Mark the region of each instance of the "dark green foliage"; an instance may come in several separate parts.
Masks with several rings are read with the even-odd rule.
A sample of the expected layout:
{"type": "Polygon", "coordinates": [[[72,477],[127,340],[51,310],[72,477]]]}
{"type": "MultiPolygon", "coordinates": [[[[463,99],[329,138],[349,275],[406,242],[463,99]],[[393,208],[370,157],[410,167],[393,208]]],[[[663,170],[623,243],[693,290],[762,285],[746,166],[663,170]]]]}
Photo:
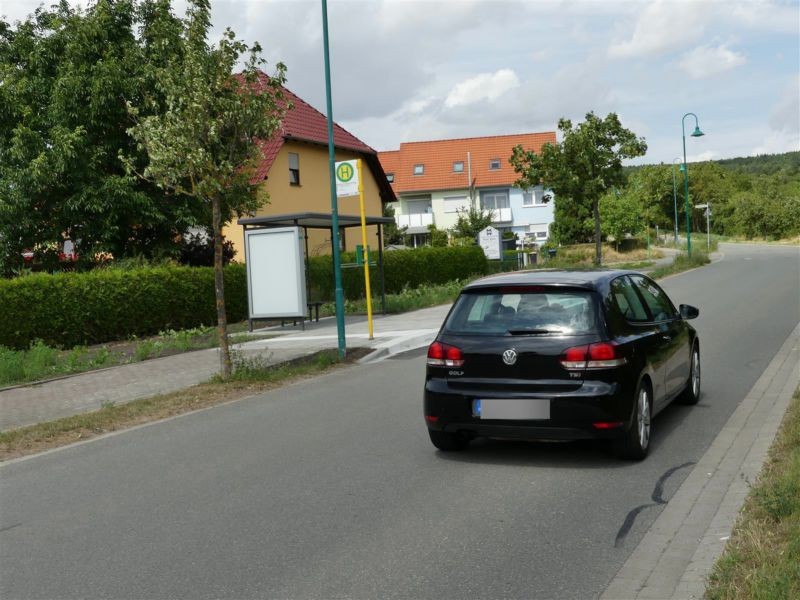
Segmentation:
{"type": "MultiPolygon", "coordinates": [[[[395,222],[383,226],[383,241],[385,245],[402,245],[405,241],[405,232],[408,228],[407,227],[399,228],[395,222]]],[[[383,211],[383,216],[394,218],[395,216],[395,209],[389,204],[384,204],[383,211]]]]}
{"type": "Polygon", "coordinates": [[[65,2],[37,10],[27,21],[11,25],[0,22],[0,139],[0,271],[9,272],[22,266],[20,253],[24,248],[37,252],[37,263],[48,269],[58,269],[58,251],[65,237],[75,242],[80,262],[91,262],[98,252],[108,252],[117,257],[143,255],[148,257],[170,255],[177,250],[174,239],[188,227],[207,217],[199,207],[180,194],[167,194],[125,172],[117,154],[129,154],[137,168],[144,168],[144,155],[125,131],[131,126],[126,101],[148,113],[163,105],[163,99],[151,76],[153,69],[163,63],[174,51],[180,29],[167,0],[97,0],[84,13],[65,2]]]}
{"type": "Polygon", "coordinates": [[[486,210],[471,206],[466,210],[458,210],[457,222],[453,229],[456,236],[458,237],[471,239],[477,241],[478,234],[484,229],[492,224],[494,213],[490,210],[486,210]]]}
{"type": "MultiPolygon", "coordinates": [[[[7,280],[0,280],[0,303],[4,308],[4,317],[0,322],[0,346],[22,349],[39,339],[51,346],[70,347],[81,344],[93,344],[135,336],[150,335],[168,329],[182,329],[215,323],[214,276],[212,268],[164,266],[129,270],[99,269],[86,273],[38,274],[7,280]]],[[[229,265],[225,273],[228,319],[241,320],[247,317],[246,275],[243,265],[229,265]]]]}
{"type": "MultiPolygon", "coordinates": [[[[183,237],[181,242],[179,263],[190,266],[213,266],[214,258],[214,239],[211,237],[198,233],[183,237]]],[[[223,263],[226,265],[230,263],[236,253],[232,242],[226,239],[223,243],[223,263]]]]}
{"type": "MultiPolygon", "coordinates": [[[[169,329],[177,330],[216,323],[213,268],[166,266],[96,270],[86,273],[35,274],[10,280],[0,280],[0,305],[5,310],[0,325],[0,345],[18,349],[28,348],[36,339],[51,346],[70,347],[81,344],[94,344],[136,336],[150,335],[169,329]]],[[[426,248],[385,252],[386,292],[393,293],[425,284],[443,283],[487,272],[487,262],[481,248],[475,246],[454,248],[426,248]]],[[[246,273],[243,264],[231,264],[225,268],[226,309],[229,321],[242,321],[248,315],[246,273]]],[[[308,299],[326,301],[333,298],[332,260],[330,256],[311,258],[309,266],[310,289],[308,299]]],[[[343,282],[346,298],[353,300],[364,296],[363,270],[359,268],[343,269],[343,282]]],[[[378,266],[371,268],[371,285],[376,296],[380,290],[378,266]]],[[[355,253],[343,253],[343,263],[355,263],[355,253]]]]}
{"type": "MultiPolygon", "coordinates": [[[[487,261],[481,248],[474,246],[464,247],[424,247],[416,249],[400,250],[384,252],[386,293],[397,293],[406,288],[414,288],[424,284],[438,284],[487,272],[487,261]]],[[[310,300],[328,301],[333,299],[334,291],[332,260],[330,256],[312,257],[309,262],[309,270],[310,288],[308,294],[310,300]]],[[[344,294],[347,299],[355,299],[364,297],[364,277],[362,268],[345,268],[342,272],[344,294]]],[[[380,294],[380,282],[378,266],[370,267],[370,281],[373,294],[380,294]]],[[[342,254],[342,264],[355,263],[355,253],[346,252],[342,254]]],[[[377,262],[377,253],[373,253],[372,260],[377,262]]]]}

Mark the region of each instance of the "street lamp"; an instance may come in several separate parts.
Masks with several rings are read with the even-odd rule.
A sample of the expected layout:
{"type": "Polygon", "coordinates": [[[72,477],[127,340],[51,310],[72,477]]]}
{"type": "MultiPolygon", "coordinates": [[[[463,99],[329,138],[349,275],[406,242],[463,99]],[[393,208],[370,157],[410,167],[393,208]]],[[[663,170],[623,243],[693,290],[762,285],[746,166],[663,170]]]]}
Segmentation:
{"type": "MultiPolygon", "coordinates": [[[[678,222],[677,201],[677,197],[676,176],[675,169],[676,161],[681,161],[680,157],[678,157],[673,160],[673,167],[672,171],[673,177],[673,186],[674,208],[674,237],[676,248],[678,243],[678,222]]],[[[682,173],[684,170],[682,163],[680,169],[682,173]]]]}
{"type": "Polygon", "coordinates": [[[694,132],[690,134],[693,137],[699,137],[705,134],[700,130],[697,116],[693,113],[686,113],[682,119],[683,160],[685,192],[685,205],[686,219],[687,241],[687,253],[690,258],[691,256],[690,209],[688,178],[688,168],[686,158],[685,131],[685,120],[687,116],[693,116],[696,124],[694,132]]]}

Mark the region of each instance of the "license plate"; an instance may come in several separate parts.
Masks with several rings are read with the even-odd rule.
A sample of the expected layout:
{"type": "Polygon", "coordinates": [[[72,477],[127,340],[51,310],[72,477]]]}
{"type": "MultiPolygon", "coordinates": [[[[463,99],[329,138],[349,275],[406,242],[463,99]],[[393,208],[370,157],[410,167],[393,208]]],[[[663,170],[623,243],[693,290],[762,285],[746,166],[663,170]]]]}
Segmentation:
{"type": "Polygon", "coordinates": [[[481,419],[502,420],[545,420],[550,419],[550,399],[473,399],[473,416],[481,419]]]}

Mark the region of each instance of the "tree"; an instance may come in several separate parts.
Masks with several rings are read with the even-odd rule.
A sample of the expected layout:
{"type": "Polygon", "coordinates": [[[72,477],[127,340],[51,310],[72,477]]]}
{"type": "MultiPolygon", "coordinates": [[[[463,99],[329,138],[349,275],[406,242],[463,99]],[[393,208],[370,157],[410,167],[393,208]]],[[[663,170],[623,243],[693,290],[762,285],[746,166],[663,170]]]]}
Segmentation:
{"type": "Polygon", "coordinates": [[[643,210],[638,198],[632,193],[619,193],[613,191],[606,194],[601,198],[599,207],[604,231],[607,235],[613,236],[618,251],[620,241],[628,234],[636,235],[643,226],[647,225],[641,217],[643,210]]]}
{"type": "Polygon", "coordinates": [[[228,378],[231,373],[224,294],[222,225],[234,216],[253,211],[266,199],[256,194],[258,182],[252,180],[253,168],[262,157],[258,141],[270,138],[279,127],[284,113],[283,106],[282,84],[285,80],[285,66],[278,62],[276,76],[268,77],[259,69],[264,63],[259,44],[249,47],[228,28],[216,47],[208,46],[207,39],[210,28],[210,0],[190,0],[180,37],[182,49],[181,56],[154,73],[159,87],[165,91],[167,110],[143,117],[134,105],[129,105],[130,112],[137,124],[127,131],[148,156],[147,166],[140,172],[131,157],[122,157],[128,171],[157,184],[160,188],[188,196],[211,213],[214,249],[215,290],[222,378],[228,378]],[[243,55],[247,57],[241,75],[233,76],[233,70],[243,55]]]}
{"type": "MultiPolygon", "coordinates": [[[[405,233],[408,228],[406,227],[399,228],[396,222],[392,222],[394,223],[383,225],[383,240],[385,246],[392,245],[400,245],[404,243],[405,237],[405,233]]],[[[385,204],[383,208],[383,216],[393,218],[395,217],[395,210],[390,204],[385,204]]]]}
{"type": "MultiPolygon", "coordinates": [[[[622,160],[644,155],[647,148],[644,138],[637,138],[635,134],[622,126],[617,115],[611,112],[602,120],[590,111],[583,122],[574,127],[569,119],[560,118],[558,126],[562,137],[561,143],[543,145],[540,155],[519,146],[515,147],[510,161],[519,176],[516,185],[523,188],[530,188],[543,183],[555,193],[557,206],[561,204],[573,205],[578,218],[590,213],[594,221],[595,265],[601,264],[601,221],[599,209],[600,198],[609,191],[624,184],[625,179],[622,168],[622,160]]],[[[556,213],[556,232],[560,229],[556,213]]]]}
{"type": "Polygon", "coordinates": [[[474,242],[481,231],[493,223],[493,211],[470,206],[467,210],[459,209],[457,212],[457,222],[454,228],[455,234],[459,237],[472,239],[474,242]]]}
{"type": "Polygon", "coordinates": [[[139,165],[145,158],[125,131],[131,124],[125,102],[137,108],[143,117],[165,106],[155,81],[147,75],[153,67],[171,61],[180,37],[179,21],[171,13],[169,0],[99,0],[83,12],[63,2],[48,9],[40,8],[24,21],[13,26],[0,22],[0,223],[0,272],[19,267],[23,248],[35,251],[37,261],[56,265],[58,250],[65,239],[72,239],[82,262],[91,261],[97,253],[109,253],[116,257],[139,255],[154,256],[177,253],[176,238],[203,217],[190,198],[177,194],[167,196],[153,184],[128,175],[117,157],[121,151],[139,165]]]}
{"type": "Polygon", "coordinates": [[[447,247],[449,239],[447,231],[437,228],[435,224],[428,224],[428,229],[430,237],[430,245],[433,247],[447,247]]]}

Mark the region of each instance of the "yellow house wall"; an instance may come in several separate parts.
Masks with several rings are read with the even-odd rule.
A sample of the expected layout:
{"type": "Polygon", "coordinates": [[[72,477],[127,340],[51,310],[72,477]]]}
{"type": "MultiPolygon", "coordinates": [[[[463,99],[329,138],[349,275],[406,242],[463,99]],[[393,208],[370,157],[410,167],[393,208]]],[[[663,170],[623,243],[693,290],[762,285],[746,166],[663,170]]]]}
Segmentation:
{"type": "MultiPolygon", "coordinates": [[[[331,213],[328,150],[323,146],[287,141],[280,150],[263,185],[259,189],[259,194],[268,194],[269,200],[257,211],[256,216],[265,216],[306,212],[331,213]],[[299,154],[300,185],[290,185],[288,153],[299,154]]],[[[367,216],[379,217],[383,214],[378,186],[372,173],[364,161],[362,161],[362,175],[364,182],[365,211],[367,216]]],[[[331,231],[308,229],[308,246],[310,256],[331,254],[331,231]]],[[[236,252],[234,261],[244,262],[243,228],[234,222],[226,225],[223,230],[224,237],[233,243],[236,252]]],[[[359,215],[359,196],[338,199],[338,211],[340,215],[359,215]]],[[[350,227],[344,230],[345,250],[354,250],[356,245],[361,244],[361,227],[350,227]]],[[[377,226],[369,226],[367,230],[367,242],[371,249],[378,249],[377,226]]],[[[336,161],[362,158],[359,154],[336,149],[336,161]]]]}

